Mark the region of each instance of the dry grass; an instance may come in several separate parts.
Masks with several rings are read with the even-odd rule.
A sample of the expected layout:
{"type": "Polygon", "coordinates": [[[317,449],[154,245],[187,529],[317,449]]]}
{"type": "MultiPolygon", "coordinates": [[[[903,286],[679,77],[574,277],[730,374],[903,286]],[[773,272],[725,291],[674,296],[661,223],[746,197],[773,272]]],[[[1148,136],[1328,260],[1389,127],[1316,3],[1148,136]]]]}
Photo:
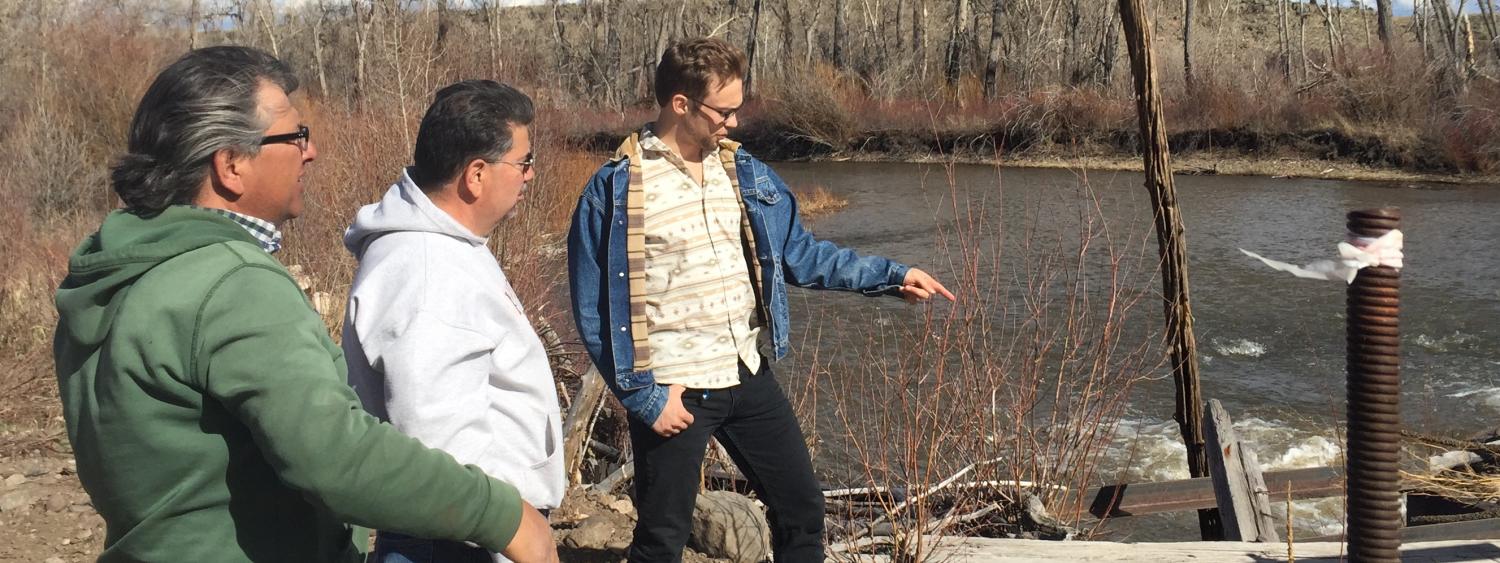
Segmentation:
{"type": "Polygon", "coordinates": [[[801,217],[806,220],[813,220],[840,211],[849,205],[849,199],[830,190],[825,185],[815,184],[809,187],[797,188],[792,188],[801,217]]]}
{"type": "Polygon", "coordinates": [[[1402,490],[1426,493],[1465,503],[1493,503],[1500,500],[1500,475],[1478,473],[1471,471],[1448,469],[1443,469],[1434,473],[1424,474],[1401,471],[1402,490]]]}

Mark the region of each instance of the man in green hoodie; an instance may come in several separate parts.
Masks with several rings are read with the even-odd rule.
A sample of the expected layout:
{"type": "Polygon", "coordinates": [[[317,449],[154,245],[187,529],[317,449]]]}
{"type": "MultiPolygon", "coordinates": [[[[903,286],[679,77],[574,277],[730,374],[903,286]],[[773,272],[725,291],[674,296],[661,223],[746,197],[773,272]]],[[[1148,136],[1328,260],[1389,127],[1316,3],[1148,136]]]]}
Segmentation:
{"type": "Polygon", "coordinates": [[[357,537],[351,524],[433,538],[469,541],[518,561],[556,561],[548,523],[511,486],[416,442],[364,412],[346,381],[344,356],[285,269],[270,255],[280,247],[279,225],[301,213],[302,172],[318,153],[289,96],[298,83],[288,66],[262,51],[239,47],[215,47],[191,51],[159,74],[141,101],[130,128],[127,152],[112,169],[112,187],[124,203],[75,251],[55,300],[59,313],[54,350],[61,398],[81,480],[108,527],[102,561],[357,561],[365,537],[357,537]]]}

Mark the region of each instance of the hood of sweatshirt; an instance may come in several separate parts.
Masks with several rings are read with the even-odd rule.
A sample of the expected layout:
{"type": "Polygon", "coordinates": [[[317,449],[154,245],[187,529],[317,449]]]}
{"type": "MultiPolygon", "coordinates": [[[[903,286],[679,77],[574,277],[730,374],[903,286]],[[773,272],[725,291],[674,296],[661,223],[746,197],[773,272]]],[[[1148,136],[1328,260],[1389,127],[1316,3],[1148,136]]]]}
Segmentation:
{"type": "Polygon", "coordinates": [[[55,295],[55,303],[61,318],[56,338],[86,348],[97,346],[109,332],[117,295],[128,290],[135,281],[158,265],[175,257],[206,246],[231,241],[240,241],[259,246],[253,236],[229,219],[210,211],[176,205],[148,218],[121,210],[110,213],[96,232],[82,242],[70,255],[67,275],[55,295]]]}
{"type": "Polygon", "coordinates": [[[369,243],[385,234],[395,232],[423,232],[440,234],[464,241],[477,246],[485,245],[487,239],[474,234],[433,203],[411,179],[408,170],[403,169],[398,180],[390,187],[379,202],[362,207],[344,236],[345,247],[358,258],[369,243]]]}

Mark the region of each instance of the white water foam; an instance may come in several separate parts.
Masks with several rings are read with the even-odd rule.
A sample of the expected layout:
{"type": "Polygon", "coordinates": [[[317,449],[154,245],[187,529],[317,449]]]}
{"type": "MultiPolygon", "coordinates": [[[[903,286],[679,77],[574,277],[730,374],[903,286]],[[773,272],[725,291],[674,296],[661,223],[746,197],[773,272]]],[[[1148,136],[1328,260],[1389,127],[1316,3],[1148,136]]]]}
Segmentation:
{"type": "MultiPolygon", "coordinates": [[[[1118,470],[1118,474],[1105,478],[1119,482],[1165,481],[1187,478],[1186,453],[1176,422],[1129,420],[1120,422],[1115,441],[1106,453],[1107,464],[1118,470]]],[[[1336,437],[1297,428],[1284,422],[1253,417],[1245,417],[1233,423],[1237,436],[1256,452],[1264,471],[1338,465],[1342,463],[1342,450],[1336,437]]],[[[1333,535],[1342,532],[1343,499],[1338,497],[1292,501],[1291,517],[1299,535],[1333,535]]],[[[1274,515],[1282,523],[1287,516],[1284,492],[1271,491],[1274,515]]]]}
{"type": "Polygon", "coordinates": [[[1260,357],[1266,353],[1265,345],[1246,339],[1226,339],[1214,338],[1210,340],[1211,347],[1219,354],[1225,356],[1260,357]]]}
{"type": "Polygon", "coordinates": [[[1450,398],[1467,398],[1472,397],[1477,398],[1486,405],[1500,411],[1500,387],[1486,387],[1488,388],[1471,389],[1445,395],[1450,398]]]}
{"type": "Polygon", "coordinates": [[[1471,348],[1479,342],[1479,336],[1456,331],[1450,334],[1435,337],[1425,334],[1418,334],[1411,340],[1415,345],[1430,352],[1440,353],[1471,348]]]}

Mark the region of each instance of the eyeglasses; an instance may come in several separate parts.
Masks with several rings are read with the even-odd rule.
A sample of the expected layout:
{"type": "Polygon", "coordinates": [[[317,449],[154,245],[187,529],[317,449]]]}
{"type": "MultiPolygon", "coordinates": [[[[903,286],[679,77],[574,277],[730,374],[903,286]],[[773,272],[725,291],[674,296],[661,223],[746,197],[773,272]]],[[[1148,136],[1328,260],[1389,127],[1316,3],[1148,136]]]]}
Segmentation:
{"type": "Polygon", "coordinates": [[[524,160],[518,162],[506,161],[493,161],[496,163],[516,166],[523,175],[531,171],[535,163],[535,158],[533,154],[528,153],[524,160]]]}
{"type": "Polygon", "coordinates": [[[737,114],[744,106],[732,108],[719,108],[708,104],[698,99],[688,98],[692,101],[703,107],[710,109],[721,118],[721,122],[726,122],[737,114]]]}
{"type": "Polygon", "coordinates": [[[310,131],[308,127],[304,125],[299,125],[297,132],[264,136],[259,143],[261,146],[272,144],[290,142],[304,152],[308,150],[310,138],[310,131]]]}

